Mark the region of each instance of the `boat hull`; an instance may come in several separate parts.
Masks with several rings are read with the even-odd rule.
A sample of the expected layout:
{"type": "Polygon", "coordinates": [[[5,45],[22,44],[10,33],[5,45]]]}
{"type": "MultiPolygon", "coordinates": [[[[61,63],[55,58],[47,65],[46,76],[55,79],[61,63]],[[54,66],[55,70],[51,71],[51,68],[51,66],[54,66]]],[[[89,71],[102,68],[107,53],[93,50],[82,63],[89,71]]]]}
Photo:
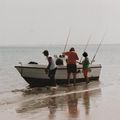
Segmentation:
{"type": "MultiPolygon", "coordinates": [[[[50,83],[49,79],[39,79],[33,78],[23,77],[28,84],[29,82],[30,87],[40,87],[49,86],[50,84],[50,83]]],[[[56,82],[57,85],[64,85],[68,84],[68,81],[66,79],[62,79],[61,81],[61,79],[57,79],[56,82]]],[[[76,83],[86,82],[85,81],[85,79],[83,78],[79,78],[81,79],[76,79],[76,83]]],[[[90,77],[89,80],[92,81],[98,81],[99,79],[99,77],[90,77]]],[[[72,79],[71,78],[70,83],[74,83],[72,79]]]]}
{"type": "MultiPolygon", "coordinates": [[[[44,86],[48,86],[50,85],[50,81],[48,76],[45,72],[45,69],[48,67],[45,65],[40,65],[29,64],[25,65],[15,66],[15,67],[27,83],[29,83],[30,86],[38,86],[42,87],[44,86]]],[[[66,84],[68,83],[67,76],[67,70],[66,66],[58,66],[56,72],[55,78],[56,80],[56,84],[61,85],[66,84]]],[[[88,72],[88,76],[90,81],[99,80],[99,78],[101,70],[101,65],[99,64],[95,65],[90,65],[90,71],[88,72]]],[[[78,65],[77,68],[77,72],[78,70],[76,77],[76,83],[85,82],[85,81],[82,71],[82,65],[78,65]]],[[[74,82],[72,78],[72,74],[71,77],[70,83],[73,83],[74,82]]]]}

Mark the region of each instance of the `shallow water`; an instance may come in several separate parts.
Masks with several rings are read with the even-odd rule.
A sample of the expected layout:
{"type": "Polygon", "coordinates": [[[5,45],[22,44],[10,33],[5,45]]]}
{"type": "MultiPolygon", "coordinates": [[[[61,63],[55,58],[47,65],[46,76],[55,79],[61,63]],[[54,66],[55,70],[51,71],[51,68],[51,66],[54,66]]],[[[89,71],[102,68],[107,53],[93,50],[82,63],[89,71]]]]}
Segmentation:
{"type": "MultiPolygon", "coordinates": [[[[26,63],[30,61],[35,61],[41,63],[45,63],[46,65],[45,59],[41,52],[49,46],[42,47],[24,48],[5,48],[7,47],[0,48],[0,62],[1,66],[0,71],[0,118],[3,120],[11,120],[9,119],[16,120],[55,120],[102,120],[120,120],[119,110],[120,108],[120,93],[119,95],[120,87],[120,63],[119,65],[120,57],[118,56],[120,48],[120,45],[105,45],[101,47],[99,52],[96,57],[96,63],[102,63],[102,69],[99,82],[92,82],[87,85],[84,83],[80,83],[79,85],[67,87],[59,87],[55,90],[56,89],[38,88],[29,88],[28,84],[24,81],[14,67],[19,61],[26,63]]],[[[52,54],[60,53],[62,46],[53,46],[48,48],[52,54]]],[[[88,47],[89,52],[89,57],[92,58],[96,49],[96,45],[88,47]]],[[[82,47],[84,48],[84,46],[76,46],[76,52],[81,51],[82,47]]]]}

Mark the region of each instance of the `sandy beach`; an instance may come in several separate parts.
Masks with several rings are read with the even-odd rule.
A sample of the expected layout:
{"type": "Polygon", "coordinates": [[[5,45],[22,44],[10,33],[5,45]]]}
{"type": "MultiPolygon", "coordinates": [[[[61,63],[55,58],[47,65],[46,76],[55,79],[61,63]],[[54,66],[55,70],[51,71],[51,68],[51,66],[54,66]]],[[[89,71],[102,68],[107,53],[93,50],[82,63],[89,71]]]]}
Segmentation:
{"type": "Polygon", "coordinates": [[[50,90],[37,88],[29,89],[18,91],[13,91],[13,93],[16,93],[16,99],[12,100],[6,100],[0,108],[0,115],[2,120],[10,120],[8,119],[17,120],[28,120],[32,119],[36,120],[40,119],[45,120],[93,120],[99,120],[103,119],[110,120],[114,120],[112,119],[119,120],[120,118],[119,111],[120,107],[119,105],[120,97],[119,92],[120,88],[120,84],[115,84],[103,85],[102,86],[100,82],[92,82],[87,85],[83,83],[74,87],[75,86],[67,87],[69,88],[63,87],[58,87],[57,90],[50,90]],[[21,92],[21,97],[20,95],[21,92]]]}

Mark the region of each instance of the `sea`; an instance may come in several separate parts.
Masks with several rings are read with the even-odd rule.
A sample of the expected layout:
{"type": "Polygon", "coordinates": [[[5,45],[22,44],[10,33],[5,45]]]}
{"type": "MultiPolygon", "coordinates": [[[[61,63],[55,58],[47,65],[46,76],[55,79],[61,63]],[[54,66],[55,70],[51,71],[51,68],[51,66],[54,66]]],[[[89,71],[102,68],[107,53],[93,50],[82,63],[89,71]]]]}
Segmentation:
{"type": "MultiPolygon", "coordinates": [[[[45,87],[41,88],[37,87],[38,88],[30,88],[28,84],[21,76],[16,69],[14,65],[19,65],[20,62],[24,63],[28,63],[31,61],[37,62],[39,64],[47,64],[47,60],[42,53],[44,50],[48,50],[52,56],[56,55],[60,55],[64,50],[65,45],[45,45],[30,47],[16,47],[18,46],[10,47],[0,47],[0,120],[120,120],[120,112],[119,114],[120,106],[120,44],[102,45],[101,46],[97,45],[88,45],[87,49],[89,60],[91,60],[95,55],[95,62],[92,64],[101,64],[102,66],[101,72],[100,76],[99,81],[92,81],[87,86],[84,82],[77,85],[68,87],[64,86],[58,86],[57,89],[49,89],[45,87]]],[[[66,47],[66,51],[73,47],[74,47],[76,51],[80,58],[86,46],[84,45],[69,45],[66,47]]]]}

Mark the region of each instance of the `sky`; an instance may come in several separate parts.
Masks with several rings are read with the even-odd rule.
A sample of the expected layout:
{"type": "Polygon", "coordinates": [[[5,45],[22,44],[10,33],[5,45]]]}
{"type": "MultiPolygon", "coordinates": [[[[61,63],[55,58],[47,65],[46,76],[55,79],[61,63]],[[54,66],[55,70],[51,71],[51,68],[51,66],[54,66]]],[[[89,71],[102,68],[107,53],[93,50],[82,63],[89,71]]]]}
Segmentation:
{"type": "Polygon", "coordinates": [[[65,45],[69,31],[70,28],[71,30],[69,38],[68,43],[69,44],[86,44],[86,43],[89,38],[90,35],[91,37],[89,44],[98,44],[103,37],[104,36],[103,44],[120,44],[120,0],[0,0],[0,46],[7,46],[11,45],[20,46],[24,45],[31,46],[48,45],[61,44],[65,45]]]}

